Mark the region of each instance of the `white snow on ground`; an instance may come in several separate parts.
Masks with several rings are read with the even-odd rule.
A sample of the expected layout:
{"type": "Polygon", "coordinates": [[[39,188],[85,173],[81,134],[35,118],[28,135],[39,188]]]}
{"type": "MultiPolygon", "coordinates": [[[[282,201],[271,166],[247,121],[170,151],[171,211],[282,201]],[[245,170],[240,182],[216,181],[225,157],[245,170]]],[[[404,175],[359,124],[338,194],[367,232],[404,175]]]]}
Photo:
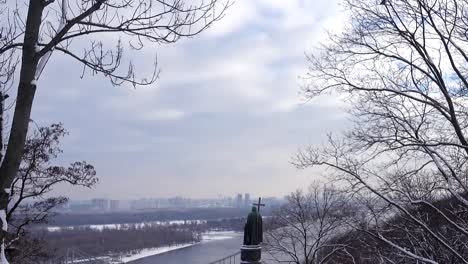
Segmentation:
{"type": "Polygon", "coordinates": [[[126,263],[132,261],[150,256],[156,255],[188,247],[198,244],[196,243],[187,243],[189,244],[184,244],[173,246],[168,246],[156,248],[143,249],[138,253],[133,255],[122,257],[121,262],[126,263]]]}
{"type": "Polygon", "coordinates": [[[145,227],[143,226],[152,224],[163,225],[168,225],[197,224],[201,224],[206,223],[206,220],[174,220],[170,221],[159,221],[145,222],[137,223],[115,224],[104,224],[92,225],[70,226],[61,227],[59,226],[48,226],[47,229],[50,232],[59,231],[63,229],[84,228],[88,227],[94,230],[102,231],[103,229],[120,230],[125,230],[132,226],[136,225],[138,227],[145,227]]]}
{"type": "Polygon", "coordinates": [[[223,240],[232,238],[241,234],[233,231],[209,231],[211,232],[207,232],[202,235],[202,240],[203,242],[217,240],[223,240]]]}
{"type": "Polygon", "coordinates": [[[69,260],[66,264],[85,263],[89,263],[93,261],[105,261],[105,263],[109,262],[112,263],[111,260],[112,262],[111,258],[106,256],[107,257],[96,257],[84,259],[74,260],[69,260]]]}

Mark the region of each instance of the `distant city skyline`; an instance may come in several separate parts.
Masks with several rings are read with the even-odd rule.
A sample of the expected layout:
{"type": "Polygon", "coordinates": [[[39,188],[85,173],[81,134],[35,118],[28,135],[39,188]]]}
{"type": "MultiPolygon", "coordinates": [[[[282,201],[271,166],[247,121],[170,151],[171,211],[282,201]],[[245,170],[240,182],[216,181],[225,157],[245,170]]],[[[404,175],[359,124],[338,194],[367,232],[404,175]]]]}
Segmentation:
{"type": "MultiPolygon", "coordinates": [[[[148,197],[136,199],[126,199],[118,200],[99,197],[81,200],[69,200],[68,202],[57,208],[58,211],[67,212],[112,212],[134,210],[138,211],[141,210],[162,209],[169,208],[217,208],[226,207],[230,208],[247,209],[251,207],[256,200],[250,198],[250,194],[247,193],[242,196],[242,194],[238,194],[234,197],[211,198],[205,199],[195,199],[179,196],[167,198],[155,197],[148,197]]],[[[277,206],[283,203],[283,197],[262,197],[262,201],[268,206],[277,206]]]]}

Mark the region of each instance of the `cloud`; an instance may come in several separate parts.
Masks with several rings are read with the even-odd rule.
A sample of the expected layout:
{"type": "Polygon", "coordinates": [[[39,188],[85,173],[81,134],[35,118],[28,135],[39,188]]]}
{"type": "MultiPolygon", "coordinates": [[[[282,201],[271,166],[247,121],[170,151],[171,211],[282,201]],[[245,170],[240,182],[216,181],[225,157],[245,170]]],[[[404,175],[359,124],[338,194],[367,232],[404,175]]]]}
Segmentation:
{"type": "Polygon", "coordinates": [[[182,111],[174,109],[162,109],[164,110],[159,110],[153,111],[146,113],[142,116],[142,119],[148,121],[169,121],[180,120],[185,117],[185,113],[182,111]]]}
{"type": "Polygon", "coordinates": [[[237,0],[223,19],[201,35],[166,46],[147,46],[143,51],[126,53],[137,65],[137,74],[143,75],[151,72],[153,54],[157,54],[161,73],[160,78],[154,86],[134,89],[127,87],[112,87],[103,76],[88,76],[80,80],[81,66],[55,53],[40,81],[32,117],[41,124],[62,121],[71,134],[64,142],[64,162],[86,159],[96,166],[101,183],[91,192],[65,190],[74,198],[105,196],[112,198],[135,198],[145,196],[159,196],[180,195],[196,197],[214,196],[218,194],[232,195],[243,190],[264,195],[283,195],[312,180],[308,173],[297,171],[290,163],[290,158],[303,144],[323,142],[326,132],[343,129],[346,124],[340,98],[325,98],[305,103],[298,90],[308,66],[304,55],[325,38],[325,29],[337,30],[342,19],[335,1],[271,0],[237,0]]]}
{"type": "Polygon", "coordinates": [[[255,6],[254,1],[246,0],[238,0],[234,2],[231,1],[232,5],[227,9],[224,17],[218,22],[211,26],[210,30],[206,31],[206,35],[213,37],[218,37],[238,31],[243,29],[247,25],[254,22],[257,18],[255,6]]]}

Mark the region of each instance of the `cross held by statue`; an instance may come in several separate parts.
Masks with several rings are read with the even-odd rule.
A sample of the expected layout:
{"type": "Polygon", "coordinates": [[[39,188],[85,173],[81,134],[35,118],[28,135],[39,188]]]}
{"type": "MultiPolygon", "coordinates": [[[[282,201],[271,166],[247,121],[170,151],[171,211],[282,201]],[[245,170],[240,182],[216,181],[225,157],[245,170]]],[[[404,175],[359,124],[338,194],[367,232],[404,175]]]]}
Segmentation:
{"type": "Polygon", "coordinates": [[[258,198],[258,203],[253,203],[254,206],[257,206],[257,212],[260,212],[260,208],[261,206],[265,206],[265,204],[262,204],[261,201],[261,197],[258,198]]]}

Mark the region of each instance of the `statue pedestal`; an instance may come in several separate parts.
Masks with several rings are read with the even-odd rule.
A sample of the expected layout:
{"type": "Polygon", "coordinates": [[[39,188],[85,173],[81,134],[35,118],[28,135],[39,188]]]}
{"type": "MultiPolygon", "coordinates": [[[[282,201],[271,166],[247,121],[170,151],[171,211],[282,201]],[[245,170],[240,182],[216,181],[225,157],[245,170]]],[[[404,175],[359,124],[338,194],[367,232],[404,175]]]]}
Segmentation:
{"type": "Polygon", "coordinates": [[[257,245],[243,245],[241,248],[241,264],[260,264],[261,258],[261,246],[257,245]]]}

